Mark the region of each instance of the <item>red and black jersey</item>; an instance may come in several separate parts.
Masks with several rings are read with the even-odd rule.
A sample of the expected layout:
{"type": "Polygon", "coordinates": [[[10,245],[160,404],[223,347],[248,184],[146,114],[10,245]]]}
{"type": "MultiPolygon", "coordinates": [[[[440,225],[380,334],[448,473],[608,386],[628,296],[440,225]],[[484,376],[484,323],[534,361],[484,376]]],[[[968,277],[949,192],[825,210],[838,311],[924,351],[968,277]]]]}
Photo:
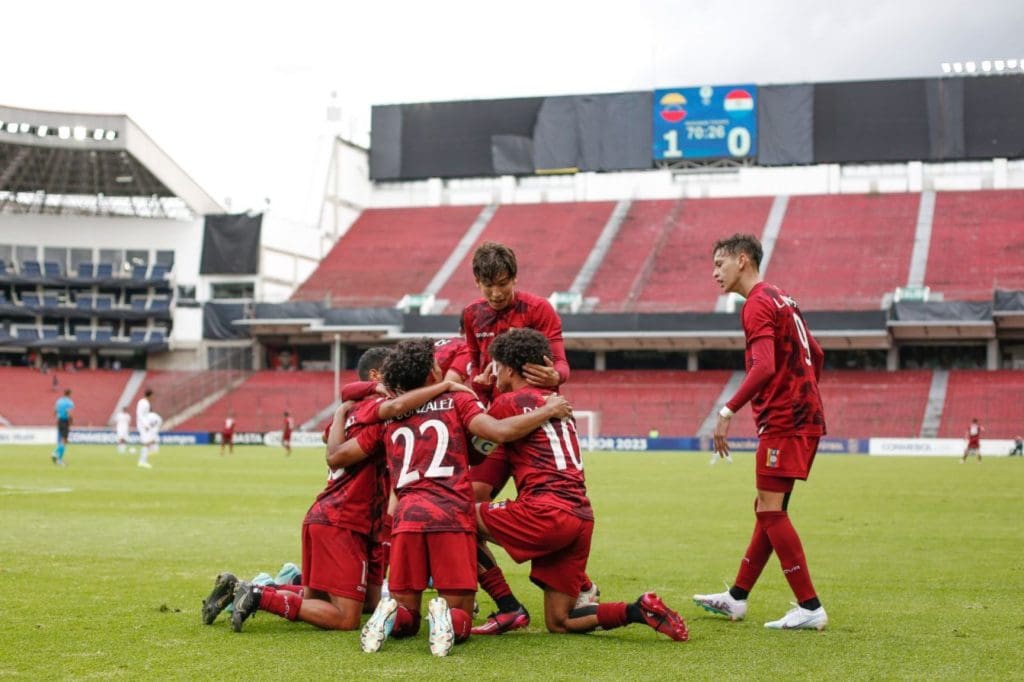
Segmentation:
{"type": "Polygon", "coordinates": [[[824,357],[822,350],[811,334],[795,300],[773,285],[761,282],[752,288],[743,307],[741,316],[746,342],[745,360],[747,371],[751,369],[753,359],[751,349],[754,342],[761,338],[770,338],[774,346],[774,371],[768,381],[752,398],[751,404],[759,436],[824,435],[826,431],[823,409],[817,382],[824,357]]]}
{"type": "Polygon", "coordinates": [[[398,501],[393,520],[392,534],[407,532],[474,532],[476,528],[471,485],[467,476],[470,455],[467,432],[468,426],[475,417],[483,413],[483,407],[472,395],[463,392],[443,393],[405,417],[362,431],[358,438],[359,445],[365,453],[384,443],[391,483],[394,487],[398,501]]]}
{"type": "MultiPolygon", "coordinates": [[[[518,494],[516,499],[563,509],[583,519],[593,520],[594,516],[586,491],[583,463],[574,420],[551,419],[523,439],[505,444],[505,451],[518,494]]],[[[549,391],[532,386],[497,396],[487,412],[497,420],[530,412],[543,406],[549,391]]]]}
{"type": "MultiPolygon", "coordinates": [[[[369,535],[377,524],[378,526],[386,508],[388,489],[381,479],[381,453],[371,453],[371,457],[352,466],[329,472],[327,486],[318,496],[306,515],[304,523],[315,523],[346,528],[369,535]]],[[[360,401],[346,417],[346,437],[355,437],[380,423],[377,414],[382,397],[360,401]]]]}
{"type": "Polygon", "coordinates": [[[471,377],[473,370],[473,364],[471,354],[464,338],[441,339],[435,343],[434,356],[441,370],[442,378],[450,369],[457,372],[463,381],[471,377]]]}
{"type": "Polygon", "coordinates": [[[491,360],[488,350],[493,338],[512,328],[530,328],[540,332],[549,340],[554,366],[564,383],[569,377],[569,366],[566,359],[560,318],[547,300],[523,291],[516,291],[512,302],[501,310],[495,310],[482,298],[467,306],[462,313],[467,346],[476,368],[482,371],[491,360]]]}
{"type": "Polygon", "coordinates": [[[294,426],[294,420],[290,417],[284,418],[283,429],[283,434],[282,436],[283,440],[289,440],[292,434],[294,426]]]}

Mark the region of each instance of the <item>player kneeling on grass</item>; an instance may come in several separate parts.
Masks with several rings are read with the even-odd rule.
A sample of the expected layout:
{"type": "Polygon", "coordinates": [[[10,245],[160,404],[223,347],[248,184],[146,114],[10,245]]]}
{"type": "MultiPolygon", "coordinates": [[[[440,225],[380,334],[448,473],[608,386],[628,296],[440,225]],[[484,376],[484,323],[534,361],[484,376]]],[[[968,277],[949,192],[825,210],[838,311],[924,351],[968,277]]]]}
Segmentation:
{"type": "MultiPolygon", "coordinates": [[[[551,633],[585,633],[600,627],[606,630],[640,622],[677,641],[688,640],[686,622],[653,592],[644,593],[633,603],[619,602],[577,606],[582,586],[589,582],[586,573],[595,516],[586,493],[583,465],[574,421],[571,417],[547,419],[524,437],[505,443],[505,451],[518,494],[516,501],[482,502],[476,506],[480,539],[489,539],[502,546],[517,563],[531,561],[530,579],[544,591],[545,624],[551,633]]],[[[510,330],[496,337],[490,347],[499,394],[488,410],[495,419],[534,414],[545,404],[545,391],[529,384],[522,370],[527,363],[541,364],[552,353],[547,340],[542,333],[526,328],[510,330]]],[[[488,633],[497,630],[499,615],[492,615],[486,624],[473,632],[488,633]]],[[[481,569],[493,557],[481,558],[481,569]]]]}
{"type": "MultiPolygon", "coordinates": [[[[330,448],[331,465],[349,467],[373,454],[382,443],[397,501],[391,539],[389,586],[392,598],[383,598],[361,632],[362,651],[377,652],[389,636],[406,637],[419,631],[422,594],[431,578],[439,596],[428,604],[429,640],[431,654],[446,656],[454,644],[465,640],[470,634],[472,610],[477,581],[476,542],[472,492],[467,473],[473,452],[466,432],[498,443],[521,438],[549,419],[571,415],[571,410],[564,398],[552,394],[532,413],[499,421],[487,415],[473,393],[457,384],[416,410],[366,430],[336,449],[330,448]]],[[[383,366],[384,384],[399,395],[438,382],[442,376],[429,339],[400,341],[383,366]]]]}

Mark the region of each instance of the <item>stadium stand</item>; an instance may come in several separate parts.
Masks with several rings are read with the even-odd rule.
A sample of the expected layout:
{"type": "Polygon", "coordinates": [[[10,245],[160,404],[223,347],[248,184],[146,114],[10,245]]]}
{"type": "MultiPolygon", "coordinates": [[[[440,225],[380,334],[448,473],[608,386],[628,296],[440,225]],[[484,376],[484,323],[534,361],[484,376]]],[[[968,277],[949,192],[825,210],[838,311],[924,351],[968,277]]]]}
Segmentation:
{"type": "Polygon", "coordinates": [[[949,375],[946,397],[938,437],[963,438],[972,417],[977,417],[984,429],[983,438],[1011,438],[1024,433],[1024,372],[1009,370],[987,371],[963,370],[952,370],[949,375]]]}
{"type": "MultiPolygon", "coordinates": [[[[308,420],[333,401],[333,372],[292,372],[262,371],[255,373],[235,389],[229,392],[198,415],[179,425],[176,430],[183,431],[220,431],[229,410],[233,413],[238,431],[263,431],[280,430],[283,412],[289,409],[297,426],[308,420]]],[[[357,377],[354,372],[343,372],[342,382],[354,381],[357,377]]]]}
{"type": "Polygon", "coordinates": [[[1019,256],[1024,250],[1024,190],[994,190],[990,191],[937,192],[931,244],[924,283],[935,292],[941,292],[947,300],[991,301],[994,289],[1024,290],[1024,264],[1019,256]]]}
{"type": "Polygon", "coordinates": [[[712,371],[691,372],[674,370],[598,371],[574,370],[569,381],[560,390],[576,409],[600,412],[600,434],[617,436],[646,436],[652,427],[657,427],[663,436],[693,436],[711,410],[731,375],[729,371],[712,371]]]}
{"type": "Polygon", "coordinates": [[[86,370],[74,372],[54,371],[45,374],[30,368],[0,367],[0,383],[7,395],[31,397],[31,399],[4,401],[2,416],[13,425],[24,426],[50,425],[55,422],[53,404],[65,389],[71,388],[75,408],[73,415],[75,428],[106,428],[131,374],[126,371],[86,370]],[[54,387],[54,375],[58,381],[54,387]]]}
{"type": "Polygon", "coordinates": [[[920,194],[865,194],[791,197],[776,246],[765,274],[768,279],[794,295],[804,310],[857,310],[880,309],[884,295],[907,282],[920,198],[920,194]]]}
{"type": "Polygon", "coordinates": [[[479,214],[481,206],[459,206],[455,207],[422,207],[391,209],[371,209],[364,211],[293,296],[293,300],[330,300],[333,307],[392,307],[406,294],[422,292],[479,214]],[[403,252],[403,257],[397,261],[389,261],[382,255],[403,252]]]}
{"type": "Polygon", "coordinates": [[[515,250],[519,266],[518,287],[545,298],[557,291],[567,291],[597,241],[615,206],[615,202],[569,202],[565,203],[505,205],[499,208],[479,238],[438,294],[438,298],[449,302],[447,309],[448,314],[456,314],[479,296],[473,285],[472,264],[473,250],[483,241],[496,241],[507,245],[515,250]]]}

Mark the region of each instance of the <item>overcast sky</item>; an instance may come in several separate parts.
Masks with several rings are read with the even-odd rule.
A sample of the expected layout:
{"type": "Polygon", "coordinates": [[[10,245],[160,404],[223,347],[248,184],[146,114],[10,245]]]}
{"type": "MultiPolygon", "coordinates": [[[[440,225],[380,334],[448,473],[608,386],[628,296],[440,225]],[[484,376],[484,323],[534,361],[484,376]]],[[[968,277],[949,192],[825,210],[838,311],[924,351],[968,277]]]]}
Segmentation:
{"type": "Polygon", "coordinates": [[[0,62],[4,65],[0,104],[39,109],[128,114],[209,193],[223,203],[228,196],[235,211],[261,207],[269,197],[273,212],[311,222],[318,213],[330,137],[325,114],[334,91],[344,112],[344,132],[365,143],[370,104],[622,91],[721,83],[777,83],[937,76],[942,61],[994,58],[1024,58],[1024,3],[1020,0],[630,0],[623,2],[537,0],[497,3],[474,0],[327,2],[113,2],[50,0],[37,9],[5,10],[0,62]]]}

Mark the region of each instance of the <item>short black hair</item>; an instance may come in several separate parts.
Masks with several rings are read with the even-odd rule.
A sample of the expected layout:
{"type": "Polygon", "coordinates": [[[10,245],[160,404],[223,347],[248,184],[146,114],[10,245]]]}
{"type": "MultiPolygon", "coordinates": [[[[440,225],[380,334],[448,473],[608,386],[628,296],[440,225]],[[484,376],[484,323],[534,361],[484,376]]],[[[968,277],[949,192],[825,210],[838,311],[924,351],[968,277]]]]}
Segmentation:
{"type": "Polygon", "coordinates": [[[151,396],[153,394],[153,390],[151,388],[147,388],[144,393],[144,396],[147,397],[151,396]]]}
{"type": "Polygon", "coordinates": [[[721,239],[715,242],[712,252],[712,256],[720,250],[729,255],[737,256],[740,252],[746,254],[750,260],[754,262],[755,266],[759,269],[763,254],[762,246],[757,237],[751,234],[734,233],[731,237],[721,239]]]}
{"type": "Polygon", "coordinates": [[[66,388],[63,393],[65,396],[69,396],[71,393],[72,392],[70,388],[66,388]]]}
{"type": "Polygon", "coordinates": [[[371,370],[380,370],[391,351],[388,347],[379,346],[368,349],[361,355],[357,364],[357,370],[360,381],[369,381],[369,374],[371,370]]]}
{"type": "Polygon", "coordinates": [[[388,355],[381,368],[381,372],[386,386],[395,391],[403,392],[424,386],[435,364],[433,339],[407,339],[396,344],[388,355]]]}
{"type": "Polygon", "coordinates": [[[505,275],[513,279],[517,276],[517,260],[513,250],[502,244],[488,241],[481,244],[474,253],[472,264],[473,273],[475,280],[483,282],[493,282],[505,275]]]}
{"type": "Polygon", "coordinates": [[[493,359],[521,374],[524,365],[530,363],[543,365],[545,357],[552,357],[550,345],[546,337],[537,330],[526,328],[515,328],[503,333],[496,337],[487,350],[493,359]]]}

